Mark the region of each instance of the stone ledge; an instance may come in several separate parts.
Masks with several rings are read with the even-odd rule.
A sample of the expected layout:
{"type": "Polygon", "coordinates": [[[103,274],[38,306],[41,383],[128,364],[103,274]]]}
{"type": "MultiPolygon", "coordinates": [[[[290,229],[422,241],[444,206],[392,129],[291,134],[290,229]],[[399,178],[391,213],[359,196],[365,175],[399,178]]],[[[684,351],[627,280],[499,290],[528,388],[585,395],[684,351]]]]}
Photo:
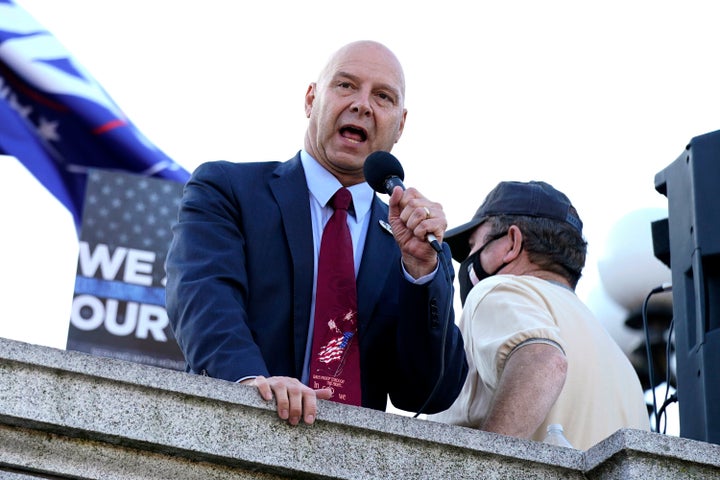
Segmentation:
{"type": "Polygon", "coordinates": [[[621,430],[586,452],[340,404],[321,400],[318,419],[314,425],[291,426],[277,419],[273,402],[263,402],[253,387],[138,364],[0,339],[0,446],[0,472],[39,472],[60,477],[118,479],[147,478],[332,478],[355,479],[386,478],[565,478],[648,478],[638,470],[652,467],[661,477],[688,468],[703,478],[720,475],[719,450],[715,445],[640,431],[621,430]]]}

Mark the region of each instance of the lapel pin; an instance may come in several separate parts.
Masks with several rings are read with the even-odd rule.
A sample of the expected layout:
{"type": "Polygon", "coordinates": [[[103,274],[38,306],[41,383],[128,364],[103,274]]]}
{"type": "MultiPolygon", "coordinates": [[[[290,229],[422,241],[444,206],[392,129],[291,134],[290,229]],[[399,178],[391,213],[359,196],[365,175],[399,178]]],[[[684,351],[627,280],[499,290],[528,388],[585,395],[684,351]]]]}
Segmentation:
{"type": "Polygon", "coordinates": [[[393,234],[391,226],[389,223],[381,219],[379,222],[380,226],[388,233],[392,235],[393,234]]]}

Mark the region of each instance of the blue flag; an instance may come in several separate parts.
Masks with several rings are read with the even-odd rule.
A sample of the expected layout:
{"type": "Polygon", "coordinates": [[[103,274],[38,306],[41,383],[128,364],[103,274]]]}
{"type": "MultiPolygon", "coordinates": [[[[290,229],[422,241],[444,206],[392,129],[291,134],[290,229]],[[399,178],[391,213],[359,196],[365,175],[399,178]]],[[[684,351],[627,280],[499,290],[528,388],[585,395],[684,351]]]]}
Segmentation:
{"type": "Polygon", "coordinates": [[[185,182],[190,174],[150,142],[128,119],[104,90],[55,38],[23,9],[10,0],[0,0],[0,153],[16,157],[73,215],[79,232],[88,169],[114,170],[185,182]]]}

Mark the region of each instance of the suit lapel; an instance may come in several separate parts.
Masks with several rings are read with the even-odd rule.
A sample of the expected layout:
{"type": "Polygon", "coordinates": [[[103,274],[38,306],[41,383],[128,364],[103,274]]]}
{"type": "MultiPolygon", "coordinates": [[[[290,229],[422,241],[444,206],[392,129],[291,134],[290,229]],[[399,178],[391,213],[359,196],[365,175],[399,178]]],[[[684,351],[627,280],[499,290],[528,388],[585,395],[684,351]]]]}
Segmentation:
{"type": "Polygon", "coordinates": [[[294,358],[297,377],[301,376],[308,333],[308,323],[310,318],[314,264],[313,238],[309,202],[309,194],[303,168],[298,154],[291,160],[282,164],[277,168],[269,185],[281,211],[283,226],[285,231],[294,271],[287,274],[293,274],[293,301],[294,307],[293,330],[294,358]]]}
{"type": "Polygon", "coordinates": [[[370,317],[386,284],[386,279],[390,272],[397,272],[393,262],[399,261],[399,253],[397,245],[393,236],[383,224],[387,225],[388,207],[376,195],[373,200],[371,211],[371,218],[368,230],[360,268],[358,275],[358,314],[360,330],[367,328],[370,317]]]}

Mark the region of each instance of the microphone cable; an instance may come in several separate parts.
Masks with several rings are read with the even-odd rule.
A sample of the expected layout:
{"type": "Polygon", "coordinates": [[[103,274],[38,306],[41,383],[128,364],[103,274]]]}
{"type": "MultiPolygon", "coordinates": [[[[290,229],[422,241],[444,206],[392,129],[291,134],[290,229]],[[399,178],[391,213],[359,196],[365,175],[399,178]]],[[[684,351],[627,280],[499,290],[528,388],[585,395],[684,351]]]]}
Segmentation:
{"type": "Polygon", "coordinates": [[[647,315],[648,303],[651,297],[656,294],[672,290],[672,283],[665,283],[660,286],[653,288],[646,297],[643,302],[642,309],[642,317],[646,343],[646,351],[648,363],[648,373],[652,395],[653,411],[655,422],[655,431],[659,433],[659,421],[656,395],[655,390],[654,367],[653,363],[650,338],[647,315]]]}
{"type": "Polygon", "coordinates": [[[427,407],[435,395],[444,377],[445,371],[445,361],[446,339],[450,321],[449,315],[453,304],[453,291],[452,278],[446,260],[443,249],[441,247],[438,249],[433,246],[437,252],[439,261],[442,265],[445,276],[450,284],[447,306],[443,318],[445,320],[441,337],[440,360],[440,366],[439,375],[434,387],[421,407],[412,418],[417,418],[427,407]]]}
{"type": "Polygon", "coordinates": [[[665,397],[662,405],[659,410],[657,418],[656,427],[659,433],[660,427],[660,422],[665,414],[665,420],[662,433],[666,433],[667,425],[667,417],[665,411],[667,406],[677,401],[677,391],[670,395],[670,367],[672,338],[674,331],[674,317],[670,323],[668,331],[668,337],[666,345],[666,375],[665,382],[666,386],[665,391],[665,397]]]}
{"type": "MultiPolygon", "coordinates": [[[[387,151],[377,151],[368,155],[363,166],[363,173],[366,181],[374,191],[392,196],[393,189],[398,186],[405,190],[403,182],[404,176],[404,170],[396,157],[387,151]]],[[[434,387],[421,407],[412,418],[416,418],[425,410],[436,393],[444,377],[445,371],[445,347],[449,324],[449,316],[453,301],[453,287],[452,276],[449,271],[443,249],[433,233],[427,233],[427,240],[436,252],[441,263],[446,278],[450,285],[448,302],[444,317],[445,322],[441,336],[442,342],[440,350],[440,369],[438,378],[434,387]]]]}
{"type": "MultiPolygon", "coordinates": [[[[665,426],[662,433],[665,434],[666,432],[667,422],[666,407],[673,403],[678,401],[677,394],[678,393],[674,393],[667,397],[662,405],[659,410],[659,416],[661,419],[664,415],[666,420],[665,422],[665,426]]],[[[659,429],[659,421],[657,426],[659,429]]],[[[667,390],[666,393],[667,396],[667,390]]]]}

